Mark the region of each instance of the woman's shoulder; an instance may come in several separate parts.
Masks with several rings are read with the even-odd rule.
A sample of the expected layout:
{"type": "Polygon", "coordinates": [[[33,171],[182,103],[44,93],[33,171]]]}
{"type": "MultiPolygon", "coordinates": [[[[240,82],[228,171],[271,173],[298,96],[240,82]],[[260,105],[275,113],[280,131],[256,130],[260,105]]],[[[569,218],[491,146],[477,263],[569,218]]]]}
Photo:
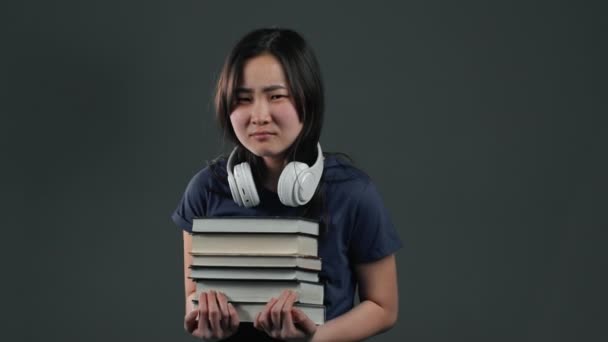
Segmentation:
{"type": "Polygon", "coordinates": [[[227,160],[224,156],[220,156],[212,160],[207,161],[205,166],[195,173],[191,179],[188,186],[190,189],[211,190],[221,191],[227,184],[227,177],[226,166],[227,160]]]}
{"type": "Polygon", "coordinates": [[[334,213],[352,213],[369,220],[376,218],[383,220],[388,216],[382,197],[371,177],[361,169],[355,166],[354,163],[340,157],[332,156],[325,159],[328,161],[325,166],[324,185],[330,210],[334,213]]]}
{"type": "Polygon", "coordinates": [[[333,187],[356,192],[359,189],[365,188],[367,186],[371,183],[371,178],[362,170],[356,166],[350,157],[340,153],[332,153],[325,156],[324,169],[322,180],[326,185],[333,187]]]}

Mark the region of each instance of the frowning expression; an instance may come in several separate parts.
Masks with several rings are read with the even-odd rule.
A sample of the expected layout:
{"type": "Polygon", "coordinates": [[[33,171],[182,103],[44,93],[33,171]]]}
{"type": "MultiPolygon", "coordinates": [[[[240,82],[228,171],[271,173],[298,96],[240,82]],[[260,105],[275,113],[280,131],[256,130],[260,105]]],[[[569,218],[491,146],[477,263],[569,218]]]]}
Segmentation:
{"type": "Polygon", "coordinates": [[[244,64],[242,78],[242,82],[236,90],[237,103],[230,115],[231,124],[238,139],[244,147],[259,157],[284,158],[284,153],[296,139],[302,130],[303,125],[299,118],[282,66],[276,58],[269,54],[263,54],[252,58],[244,64]]]}

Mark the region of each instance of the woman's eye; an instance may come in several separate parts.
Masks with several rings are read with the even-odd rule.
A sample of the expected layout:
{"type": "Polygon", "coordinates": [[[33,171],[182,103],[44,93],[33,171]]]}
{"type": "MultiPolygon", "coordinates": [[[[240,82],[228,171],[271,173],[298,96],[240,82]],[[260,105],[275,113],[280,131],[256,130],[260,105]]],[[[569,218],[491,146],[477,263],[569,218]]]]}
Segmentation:
{"type": "Polygon", "coordinates": [[[250,99],[245,97],[238,97],[237,100],[238,103],[246,103],[250,102],[250,99]]]}
{"type": "Polygon", "coordinates": [[[279,99],[285,97],[286,97],[286,95],[280,94],[274,94],[276,95],[271,95],[271,100],[274,100],[279,99]]]}

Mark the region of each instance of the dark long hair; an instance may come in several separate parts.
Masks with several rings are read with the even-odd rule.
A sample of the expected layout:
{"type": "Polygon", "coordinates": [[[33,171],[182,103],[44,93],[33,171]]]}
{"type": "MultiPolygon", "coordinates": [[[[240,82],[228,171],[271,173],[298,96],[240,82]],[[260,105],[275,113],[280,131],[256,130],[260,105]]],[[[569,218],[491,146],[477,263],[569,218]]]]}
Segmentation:
{"type": "Polygon", "coordinates": [[[294,104],[300,120],[303,124],[302,130],[294,142],[286,151],[286,157],[288,161],[298,160],[310,165],[316,160],[316,145],[320,138],[323,121],[324,109],[324,92],[319,65],[312,49],[302,36],[293,30],[278,28],[261,28],[253,31],[244,36],[235,46],[226,59],[217,83],[215,98],[216,117],[225,136],[240,148],[236,161],[248,161],[253,169],[261,170],[262,160],[244,148],[237,138],[235,133],[230,123],[230,115],[237,104],[235,91],[242,82],[243,67],[248,60],[262,54],[270,54],[276,58],[282,66],[290,92],[294,100],[294,104]]]}
{"type": "MultiPolygon", "coordinates": [[[[265,165],[262,159],[244,148],[236,136],[230,121],[230,115],[237,104],[237,97],[236,90],[241,85],[244,65],[249,59],[264,54],[269,54],[276,58],[282,66],[290,92],[294,100],[294,104],[300,120],[303,124],[302,130],[293,143],[286,151],[287,161],[300,161],[312,165],[317,157],[317,144],[321,134],[324,112],[324,91],[319,64],[311,47],[302,36],[293,30],[281,28],[263,28],[252,31],[244,36],[234,47],[226,59],[218,80],[215,97],[216,118],[223,132],[224,137],[228,138],[238,147],[235,164],[246,161],[250,164],[255,181],[259,184],[265,171],[265,165]]],[[[306,207],[308,213],[302,216],[314,216],[313,212],[318,212],[323,205],[322,194],[319,186],[313,198],[306,207]]]]}

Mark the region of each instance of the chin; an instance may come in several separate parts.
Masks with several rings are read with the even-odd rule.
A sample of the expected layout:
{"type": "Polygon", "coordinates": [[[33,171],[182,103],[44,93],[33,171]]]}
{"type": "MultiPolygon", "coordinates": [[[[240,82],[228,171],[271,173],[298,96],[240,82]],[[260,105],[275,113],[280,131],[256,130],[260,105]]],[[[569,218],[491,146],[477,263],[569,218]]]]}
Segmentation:
{"type": "Polygon", "coordinates": [[[284,152],[284,150],[275,149],[269,148],[261,148],[257,147],[259,148],[246,148],[255,155],[262,158],[265,157],[272,157],[274,158],[282,156],[284,152]]]}

